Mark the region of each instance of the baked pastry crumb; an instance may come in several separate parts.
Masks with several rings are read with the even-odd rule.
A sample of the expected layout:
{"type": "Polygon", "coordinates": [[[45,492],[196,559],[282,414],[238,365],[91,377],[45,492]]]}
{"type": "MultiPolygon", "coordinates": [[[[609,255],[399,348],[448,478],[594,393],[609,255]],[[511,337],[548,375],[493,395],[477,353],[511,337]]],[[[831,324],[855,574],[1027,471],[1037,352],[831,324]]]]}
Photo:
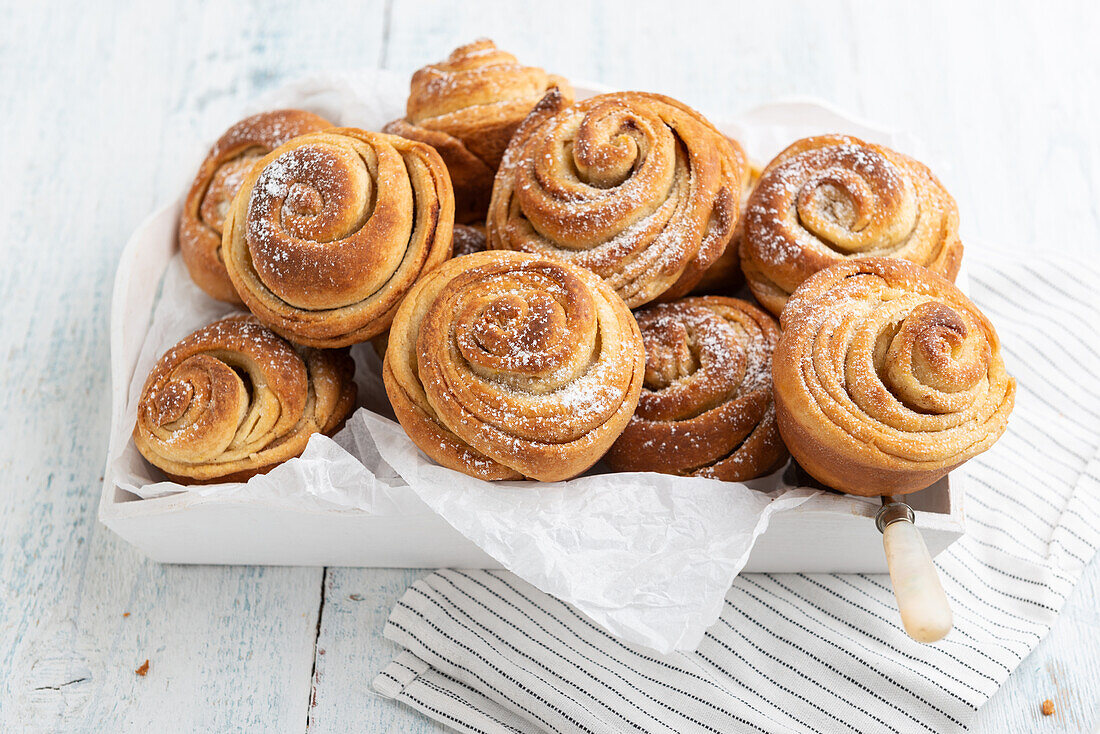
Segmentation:
{"type": "Polygon", "coordinates": [[[564,260],[597,273],[611,285],[631,309],[659,299],[670,300],[686,295],[726,250],[739,217],[741,196],[749,170],[744,151],[692,108],[670,97],[642,92],[623,92],[594,96],[571,105],[557,90],[550,90],[512,137],[495,180],[487,221],[490,248],[529,252],[564,260]]]}
{"type": "Polygon", "coordinates": [[[176,481],[191,483],[210,481],[244,481],[300,454],[314,433],[335,433],[355,406],[354,363],[346,349],[334,350],[312,349],[291,344],[263,326],[252,316],[231,316],[197,330],[164,354],[151,371],[141,395],[134,435],[135,445],[144,457],[176,481]]]}
{"type": "Polygon", "coordinates": [[[387,329],[399,302],[419,276],[444,262],[450,255],[454,209],[452,188],[443,160],[429,145],[395,136],[349,128],[335,128],[294,138],[258,161],[245,176],[225,218],[222,254],[228,277],[246,307],[266,326],[296,344],[319,348],[342,347],[365,341],[387,329]]]}
{"type": "Polygon", "coordinates": [[[446,60],[423,67],[412,76],[406,117],[387,124],[383,131],[431,145],[441,156],[447,167],[454,190],[457,222],[466,223],[484,220],[488,208],[495,175],[505,151],[516,130],[528,114],[549,90],[556,89],[571,102],[574,91],[567,80],[536,67],[525,66],[513,55],[496,47],[490,39],[480,39],[454,50],[446,60]]]}
{"type": "Polygon", "coordinates": [[[773,386],[779,429],[791,455],[806,471],[827,486],[846,493],[863,495],[904,494],[926,488],[956,467],[990,447],[1003,434],[1014,403],[1016,383],[1006,371],[998,337],[987,317],[947,279],[909,261],[886,258],[868,258],[841,262],[815,274],[799,286],[787,302],[780,319],[782,333],[773,355],[773,386]]]}
{"type": "Polygon", "coordinates": [[[687,298],[650,306],[635,313],[645,347],[646,371],[637,412],[604,459],[613,470],[622,472],[649,471],[714,478],[729,481],[745,481],[777,470],[789,457],[777,430],[772,397],[771,355],[779,336],[779,325],[769,314],[745,301],[717,296],[687,298]]]}
{"type": "Polygon", "coordinates": [[[223,227],[227,211],[245,176],[254,164],[268,152],[297,136],[333,127],[328,120],[306,111],[287,109],[260,113],[241,120],[228,129],[214,145],[199,168],[185,202],[178,229],[178,241],[184,262],[194,282],[211,297],[235,304],[243,303],[228,277],[221,253],[223,227]]]}
{"type": "Polygon", "coordinates": [[[394,318],[383,366],[385,388],[397,418],[413,442],[439,464],[483,480],[531,478],[546,482],[574,478],[595,464],[619,436],[637,406],[645,367],[644,346],[634,318],[611,286],[587,270],[565,262],[523,253],[486,251],[455,258],[417,282],[394,318]]]}

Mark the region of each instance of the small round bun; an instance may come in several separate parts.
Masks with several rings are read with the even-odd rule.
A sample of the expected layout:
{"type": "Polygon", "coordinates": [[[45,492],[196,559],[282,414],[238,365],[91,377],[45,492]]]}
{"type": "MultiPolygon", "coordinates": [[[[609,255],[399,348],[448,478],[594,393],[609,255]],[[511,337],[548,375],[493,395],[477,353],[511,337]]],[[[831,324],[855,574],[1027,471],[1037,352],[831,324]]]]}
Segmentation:
{"type": "Polygon", "coordinates": [[[782,437],[794,458],[814,478],[838,491],[867,496],[910,493],[925,488],[967,460],[986,450],[1003,434],[1014,402],[1016,382],[1006,372],[996,331],[977,307],[948,280],[906,260],[874,258],[841,262],[810,277],[794,292],[781,317],[782,334],[773,356],[773,376],[777,416],[782,437]]]}

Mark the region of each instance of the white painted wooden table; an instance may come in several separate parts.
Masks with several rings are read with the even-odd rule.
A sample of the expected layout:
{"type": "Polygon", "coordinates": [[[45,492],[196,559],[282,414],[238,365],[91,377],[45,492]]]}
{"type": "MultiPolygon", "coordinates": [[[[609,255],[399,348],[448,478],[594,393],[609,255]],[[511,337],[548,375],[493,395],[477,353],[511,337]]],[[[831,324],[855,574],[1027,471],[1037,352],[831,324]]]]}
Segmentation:
{"type": "MultiPolygon", "coordinates": [[[[108,425],[108,297],[117,257],[128,234],[149,211],[177,193],[174,172],[197,161],[196,141],[215,138],[254,94],[311,70],[381,66],[407,72],[470,39],[486,34],[525,59],[571,77],[668,93],[717,116],[790,93],[817,95],[872,120],[916,132],[947,166],[939,171],[960,202],[965,239],[979,238],[997,250],[1096,258],[1100,251],[1100,54],[1100,17],[1092,4],[1063,9],[1013,1],[983,10],[953,1],[899,7],[835,1],[799,5],[608,2],[496,2],[430,5],[394,0],[353,0],[321,7],[316,3],[36,3],[0,2],[0,222],[0,467],[5,478],[0,510],[0,731],[440,731],[438,726],[371,693],[369,680],[394,651],[379,630],[396,597],[422,572],[397,570],[162,566],[145,560],[94,520],[108,425]],[[148,657],[148,676],[133,672],[148,657]]],[[[1100,719],[1100,562],[1094,561],[1052,632],[980,713],[975,732],[1090,732],[1100,719]],[[1041,717],[1038,704],[1050,696],[1059,706],[1055,717],[1041,717]]]]}

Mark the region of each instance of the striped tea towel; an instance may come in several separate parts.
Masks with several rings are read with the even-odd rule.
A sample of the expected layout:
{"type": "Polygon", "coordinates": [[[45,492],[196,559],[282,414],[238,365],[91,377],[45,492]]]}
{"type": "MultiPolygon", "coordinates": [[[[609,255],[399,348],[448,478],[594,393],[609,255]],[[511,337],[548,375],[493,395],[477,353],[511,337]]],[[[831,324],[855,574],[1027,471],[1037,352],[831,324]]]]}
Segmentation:
{"type": "Polygon", "coordinates": [[[574,609],[505,572],[440,571],[412,585],[392,612],[384,634],[406,650],[374,680],[374,688],[461,732],[892,732],[959,732],[1045,633],[1100,543],[1100,272],[1089,264],[1009,262],[972,268],[972,296],[999,329],[1009,370],[1018,380],[1017,403],[1006,434],[993,449],[966,465],[968,534],[936,559],[955,617],[955,629],[937,645],[916,645],[901,630],[888,576],[874,575],[743,574],[733,583],[721,616],[695,652],[661,655],[618,641],[574,609]]]}

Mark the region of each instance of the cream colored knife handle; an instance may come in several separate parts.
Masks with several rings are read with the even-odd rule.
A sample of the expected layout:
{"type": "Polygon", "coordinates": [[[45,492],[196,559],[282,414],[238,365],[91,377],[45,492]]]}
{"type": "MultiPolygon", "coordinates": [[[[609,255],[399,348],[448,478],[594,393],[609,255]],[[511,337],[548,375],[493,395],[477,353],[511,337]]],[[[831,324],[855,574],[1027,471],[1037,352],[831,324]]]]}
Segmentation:
{"type": "Polygon", "coordinates": [[[911,520],[898,518],[886,525],[882,531],[885,554],[894,591],[904,628],[914,640],[924,643],[930,643],[941,639],[949,632],[953,624],[952,612],[931,557],[920,533],[911,520]]]}

